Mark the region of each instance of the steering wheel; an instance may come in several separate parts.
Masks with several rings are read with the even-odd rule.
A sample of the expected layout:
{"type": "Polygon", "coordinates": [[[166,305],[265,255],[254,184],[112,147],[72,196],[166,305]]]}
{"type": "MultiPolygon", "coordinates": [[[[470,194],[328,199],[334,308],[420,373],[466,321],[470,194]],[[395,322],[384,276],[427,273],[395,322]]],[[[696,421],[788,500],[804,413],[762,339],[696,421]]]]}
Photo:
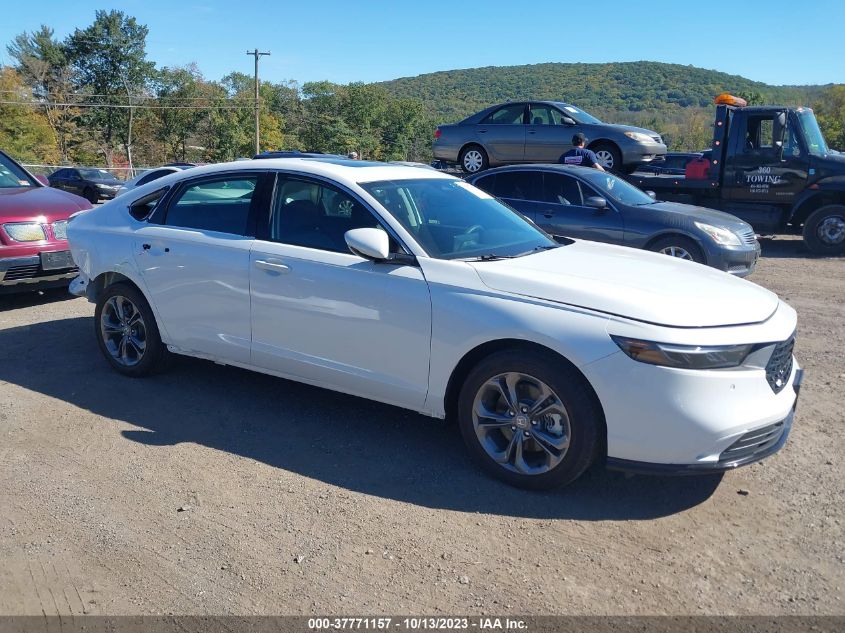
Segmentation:
{"type": "Polygon", "coordinates": [[[474,234],[479,234],[485,229],[481,224],[476,224],[469,227],[462,233],[456,236],[456,242],[458,238],[460,241],[455,247],[455,251],[460,251],[466,246],[471,244],[476,241],[473,237],[474,234]]]}

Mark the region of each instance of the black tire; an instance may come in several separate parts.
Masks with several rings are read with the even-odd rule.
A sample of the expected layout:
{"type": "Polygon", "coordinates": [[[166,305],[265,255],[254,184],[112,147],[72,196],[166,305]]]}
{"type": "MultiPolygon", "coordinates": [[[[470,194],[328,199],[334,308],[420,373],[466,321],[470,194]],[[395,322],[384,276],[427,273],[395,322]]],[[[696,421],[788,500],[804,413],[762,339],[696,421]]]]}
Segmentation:
{"type": "MultiPolygon", "coordinates": [[[[601,413],[584,378],[576,369],[552,354],[534,353],[523,350],[505,350],[493,354],[481,361],[468,375],[460,391],[458,402],[458,422],[462,436],[473,459],[491,475],[513,486],[536,490],[545,490],[569,484],[580,476],[594,461],[600,450],[603,426],[601,413]],[[494,460],[485,448],[476,431],[473,412],[476,400],[493,378],[506,373],[516,373],[539,380],[549,387],[566,411],[569,427],[569,444],[560,462],[544,472],[536,474],[524,474],[494,460]]],[[[507,434],[521,433],[514,425],[500,430],[504,444],[508,442],[507,434]]],[[[520,447],[539,449],[539,444],[529,444],[535,440],[521,438],[520,447]]],[[[523,419],[525,438],[535,423],[532,418],[529,423],[523,419]]],[[[529,451],[523,454],[543,456],[543,452],[537,450],[533,453],[529,451]]],[[[534,429],[544,430],[542,424],[534,429]]]]}
{"type": "Polygon", "coordinates": [[[476,144],[471,144],[462,149],[459,158],[459,163],[463,171],[468,174],[474,174],[486,170],[489,166],[489,161],[488,156],[484,148],[476,144]],[[471,159],[478,157],[475,161],[471,159]]]}
{"type": "Polygon", "coordinates": [[[599,142],[589,148],[598,155],[601,154],[600,158],[607,158],[608,161],[612,161],[608,164],[602,164],[604,161],[600,160],[600,163],[604,169],[614,172],[622,172],[623,168],[621,152],[615,144],[607,142],[599,142]]]}
{"type": "Polygon", "coordinates": [[[822,255],[838,255],[845,254],[845,206],[833,204],[822,207],[810,214],[804,222],[803,231],[803,239],[807,247],[812,253],[822,255]]]}
{"type": "Polygon", "coordinates": [[[92,205],[98,203],[99,197],[97,193],[93,188],[87,187],[83,192],[83,197],[89,201],[92,205]]]}
{"type": "Polygon", "coordinates": [[[657,239],[648,246],[648,250],[659,253],[671,249],[681,249],[688,254],[690,258],[673,255],[669,252],[665,252],[664,254],[690,260],[702,264],[706,263],[704,255],[699,245],[693,240],[687,237],[680,235],[670,235],[657,239]]]}
{"type": "MultiPolygon", "coordinates": [[[[129,283],[117,283],[105,289],[96,302],[94,325],[95,335],[101,352],[113,369],[127,376],[140,377],[151,375],[163,368],[168,354],[166,347],[161,340],[155,318],[149,305],[142,293],[129,283]],[[137,320],[134,326],[139,329],[130,329],[133,339],[143,331],[144,350],[141,354],[134,353],[137,347],[132,347],[131,353],[133,364],[128,364],[129,358],[124,362],[119,361],[110,347],[115,348],[114,338],[121,338],[118,332],[107,342],[104,327],[104,318],[113,327],[121,328],[120,321],[111,320],[114,304],[109,302],[114,298],[124,305],[118,298],[123,298],[132,304],[140,315],[141,322],[139,328],[137,320]]],[[[128,322],[125,327],[133,327],[128,322]]],[[[124,337],[128,334],[124,330],[124,337]]]]}

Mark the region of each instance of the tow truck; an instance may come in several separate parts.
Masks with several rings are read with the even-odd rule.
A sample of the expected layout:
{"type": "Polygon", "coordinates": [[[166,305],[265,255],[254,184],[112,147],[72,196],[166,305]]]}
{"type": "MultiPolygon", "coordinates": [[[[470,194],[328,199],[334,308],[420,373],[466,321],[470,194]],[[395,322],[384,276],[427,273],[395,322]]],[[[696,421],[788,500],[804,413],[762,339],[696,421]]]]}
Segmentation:
{"type": "Polygon", "coordinates": [[[727,94],[722,94],[715,98],[716,112],[711,148],[699,159],[689,163],[684,176],[633,174],[627,177],[632,184],[644,190],[653,191],[659,199],[693,204],[726,211],[749,222],[758,233],[771,234],[792,231],[802,234],[804,242],[811,252],[824,255],[845,255],[845,155],[829,149],[812,110],[806,107],[748,106],[746,100],[727,94]]]}

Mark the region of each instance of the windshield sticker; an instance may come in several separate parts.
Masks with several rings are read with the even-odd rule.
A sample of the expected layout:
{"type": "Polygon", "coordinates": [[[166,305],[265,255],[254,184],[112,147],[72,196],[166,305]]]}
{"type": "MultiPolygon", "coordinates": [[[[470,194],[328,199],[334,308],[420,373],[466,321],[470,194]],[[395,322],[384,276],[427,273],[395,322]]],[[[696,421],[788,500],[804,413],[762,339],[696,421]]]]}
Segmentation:
{"type": "Polygon", "coordinates": [[[573,113],[577,113],[578,111],[578,109],[574,107],[570,106],[565,106],[564,109],[568,111],[573,113]]]}
{"type": "Polygon", "coordinates": [[[18,182],[21,186],[28,186],[30,183],[26,180],[19,179],[18,182]]]}
{"type": "Polygon", "coordinates": [[[616,181],[615,178],[609,177],[606,180],[606,185],[608,190],[612,190],[614,186],[616,181]]]}
{"type": "Polygon", "coordinates": [[[465,182],[456,182],[455,185],[475,195],[479,198],[484,199],[493,199],[493,197],[487,193],[465,182]]]}

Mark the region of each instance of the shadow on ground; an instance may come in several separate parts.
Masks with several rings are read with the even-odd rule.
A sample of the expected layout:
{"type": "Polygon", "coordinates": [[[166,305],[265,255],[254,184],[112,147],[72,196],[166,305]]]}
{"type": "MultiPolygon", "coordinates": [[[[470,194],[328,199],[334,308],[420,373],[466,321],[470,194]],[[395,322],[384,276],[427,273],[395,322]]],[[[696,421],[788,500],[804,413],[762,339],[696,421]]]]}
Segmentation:
{"type": "Polygon", "coordinates": [[[470,463],[456,426],[400,409],[289,381],[194,359],[178,358],[166,373],[147,379],[128,379],[112,371],[101,357],[93,337],[91,319],[80,317],[0,330],[0,379],[86,409],[104,418],[124,421],[141,428],[122,432],[127,440],[157,447],[191,442],[225,451],[350,490],[433,508],[535,518],[593,520],[648,519],[673,514],[697,505],[709,498],[721,481],[719,476],[681,478],[629,477],[596,466],[568,488],[548,493],[533,493],[511,488],[487,477],[470,463]]]}
{"type": "Polygon", "coordinates": [[[11,292],[4,289],[0,294],[0,312],[66,301],[76,299],[76,297],[70,294],[66,286],[62,287],[42,290],[31,290],[21,291],[11,292]]]}

